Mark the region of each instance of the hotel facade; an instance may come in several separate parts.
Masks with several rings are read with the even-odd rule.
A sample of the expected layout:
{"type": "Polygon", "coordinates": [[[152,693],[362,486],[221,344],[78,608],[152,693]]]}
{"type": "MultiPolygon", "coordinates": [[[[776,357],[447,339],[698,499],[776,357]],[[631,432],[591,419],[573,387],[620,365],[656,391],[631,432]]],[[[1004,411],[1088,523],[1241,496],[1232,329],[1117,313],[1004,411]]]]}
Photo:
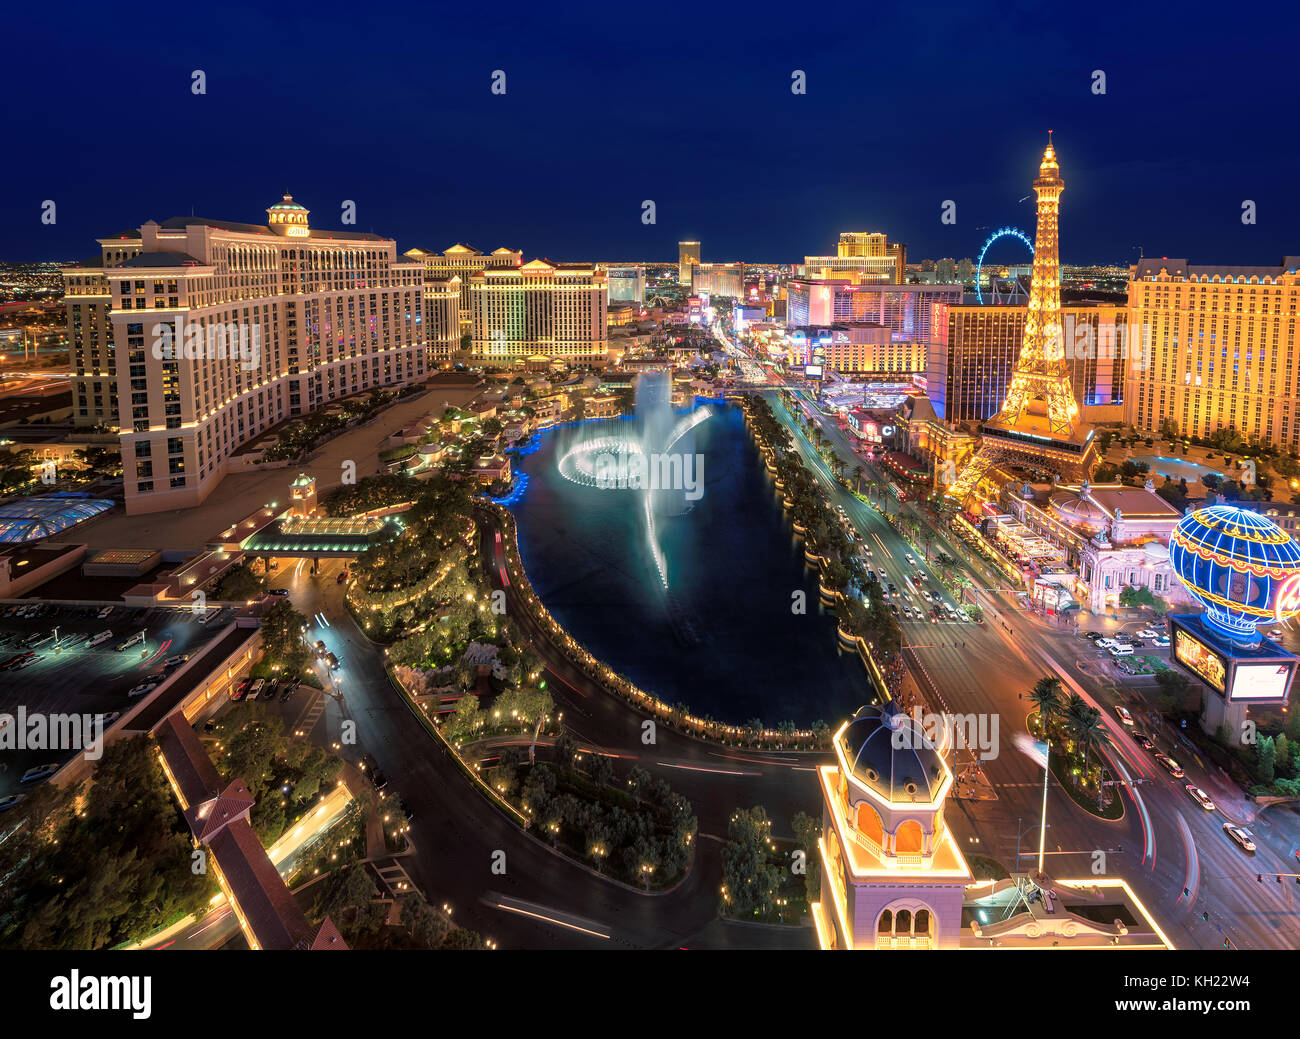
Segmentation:
{"type": "Polygon", "coordinates": [[[486,254],[471,246],[458,243],[440,253],[414,248],[403,255],[424,265],[426,282],[433,283],[447,282],[454,278],[459,292],[459,336],[469,332],[471,323],[469,279],[473,275],[488,269],[513,269],[522,265],[522,252],[503,247],[486,254]]]}
{"type": "Polygon", "coordinates": [[[516,268],[489,268],[469,277],[471,313],[471,363],[500,367],[530,363],[604,364],[608,358],[608,282],[604,272],[589,264],[552,263],[539,258],[516,268]]]}
{"type": "MultiPolygon", "coordinates": [[[[1027,306],[979,306],[945,302],[935,306],[934,329],[926,363],[927,391],[937,415],[947,423],[980,423],[997,414],[1005,399],[1020,352],[1028,310],[1027,306]]],[[[1113,407],[1113,413],[1090,411],[1094,419],[1117,422],[1121,420],[1126,358],[1130,353],[1126,310],[1122,305],[1080,304],[1061,306],[1065,355],[1076,400],[1083,409],[1113,407]]]]}
{"type": "Polygon", "coordinates": [[[1206,438],[1218,429],[1231,427],[1240,435],[1294,453],[1300,452],[1300,374],[1296,314],[1300,301],[1300,256],[1289,256],[1277,267],[1193,266],[1184,259],[1146,259],[1132,267],[1128,289],[1128,322],[1145,329],[1152,345],[1147,366],[1130,365],[1126,377],[1124,422],[1154,434],[1176,422],[1178,435],[1206,438]]]}
{"type": "Polygon", "coordinates": [[[65,268],[77,422],[115,425],[120,432],[127,513],[136,514],[192,507],[202,503],[219,483],[242,446],[278,424],[356,393],[405,385],[425,377],[422,266],[399,258],[395,241],[371,234],[312,229],[307,210],[287,195],[268,209],[266,226],[180,216],[100,241],[100,264],[65,268]]]}
{"type": "Polygon", "coordinates": [[[787,282],[787,324],[791,326],[819,326],[850,322],[874,323],[886,327],[892,339],[928,342],[932,337],[935,308],[941,304],[960,304],[963,290],[961,285],[905,285],[856,283],[846,279],[822,279],[796,278],[787,282]]]}
{"type": "Polygon", "coordinates": [[[839,237],[836,254],[832,256],[805,256],[804,263],[797,272],[800,276],[814,279],[851,277],[855,282],[903,284],[906,272],[906,246],[900,243],[889,243],[886,234],[879,232],[842,232],[839,237]]]}

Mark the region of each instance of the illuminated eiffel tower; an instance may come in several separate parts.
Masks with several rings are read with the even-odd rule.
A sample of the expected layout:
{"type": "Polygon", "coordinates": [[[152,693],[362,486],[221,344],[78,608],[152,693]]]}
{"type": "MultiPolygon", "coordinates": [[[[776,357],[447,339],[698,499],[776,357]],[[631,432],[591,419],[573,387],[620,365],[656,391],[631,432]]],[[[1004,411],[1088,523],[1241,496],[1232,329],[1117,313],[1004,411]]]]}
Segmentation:
{"type": "Polygon", "coordinates": [[[1057,477],[1070,483],[1087,479],[1096,463],[1093,429],[1083,421],[1072,389],[1069,368],[1065,355],[1061,319],[1058,221],[1060,197],[1064,188],[1049,131],[1049,140],[1034,187],[1037,198],[1037,225],[1029,305],[1021,348],[1001,412],[981,426],[980,446],[946,494],[963,502],[979,493],[981,483],[997,471],[1016,470],[1034,478],[1057,477]]]}

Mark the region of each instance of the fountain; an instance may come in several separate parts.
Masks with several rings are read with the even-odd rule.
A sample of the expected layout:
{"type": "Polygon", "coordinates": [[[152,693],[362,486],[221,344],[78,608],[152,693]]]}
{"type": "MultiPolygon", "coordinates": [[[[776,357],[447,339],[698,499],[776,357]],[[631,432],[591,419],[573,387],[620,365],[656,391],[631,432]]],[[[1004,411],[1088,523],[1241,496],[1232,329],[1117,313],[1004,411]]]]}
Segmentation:
{"type": "Polygon", "coordinates": [[[604,490],[634,491],[641,493],[646,543],[664,589],[669,588],[669,568],[656,531],[657,518],[684,514],[703,493],[703,458],[694,451],[693,428],[713,414],[708,404],[674,420],[671,403],[672,380],[667,372],[645,372],[637,377],[635,389],[635,433],[584,433],[561,455],[556,468],[565,479],[581,486],[604,490]]]}

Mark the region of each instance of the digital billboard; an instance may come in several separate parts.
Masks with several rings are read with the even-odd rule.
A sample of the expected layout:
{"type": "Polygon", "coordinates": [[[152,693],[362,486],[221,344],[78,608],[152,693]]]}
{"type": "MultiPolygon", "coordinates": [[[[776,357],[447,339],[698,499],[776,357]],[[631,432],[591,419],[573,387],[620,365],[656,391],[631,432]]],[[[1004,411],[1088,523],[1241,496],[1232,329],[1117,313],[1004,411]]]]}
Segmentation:
{"type": "Polygon", "coordinates": [[[807,380],[821,380],[823,377],[823,367],[818,365],[806,365],[804,371],[804,375],[807,380]]]}
{"type": "Polygon", "coordinates": [[[1205,615],[1182,614],[1169,617],[1172,642],[1171,664],[1192,678],[1202,681],[1229,703],[1253,704],[1286,703],[1292,680],[1300,660],[1271,639],[1262,638],[1257,646],[1240,646],[1223,637],[1205,621],[1205,615]]]}
{"type": "Polygon", "coordinates": [[[1176,628],[1174,634],[1174,655],[1176,660],[1183,664],[1209,685],[1221,693],[1226,692],[1227,662],[1223,655],[1217,652],[1181,628],[1176,628]]]}
{"type": "Polygon", "coordinates": [[[1282,661],[1266,663],[1240,663],[1236,666],[1228,699],[1232,701],[1283,701],[1286,697],[1295,663],[1282,661]]]}

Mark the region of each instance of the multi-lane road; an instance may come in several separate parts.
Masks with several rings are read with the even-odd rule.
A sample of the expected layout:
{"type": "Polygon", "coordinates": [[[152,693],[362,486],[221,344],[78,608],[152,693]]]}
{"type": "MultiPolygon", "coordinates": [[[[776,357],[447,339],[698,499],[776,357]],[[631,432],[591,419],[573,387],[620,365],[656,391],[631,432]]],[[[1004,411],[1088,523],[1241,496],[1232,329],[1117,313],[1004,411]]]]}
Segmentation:
{"type": "MultiPolygon", "coordinates": [[[[992,591],[991,575],[971,572],[987,623],[932,623],[925,608],[917,618],[900,617],[907,659],[932,709],[957,714],[996,712],[999,718],[997,751],[983,766],[997,800],[958,800],[946,815],[965,849],[1009,864],[1015,859],[1019,833],[1023,866],[1033,865],[1037,852],[1043,770],[1013,744],[1014,734],[1024,732],[1029,710],[1028,691],[1038,677],[1054,674],[1101,711],[1113,746],[1106,751],[1110,774],[1125,782],[1123,819],[1103,822],[1078,808],[1054,782],[1049,791],[1046,870],[1057,877],[1085,877],[1100,869],[1125,877],[1178,945],[1196,947],[1293,947],[1300,938],[1300,916],[1293,879],[1257,881],[1258,873],[1298,873],[1293,815],[1271,818],[1254,856],[1241,851],[1223,831],[1223,822],[1245,822],[1251,810],[1238,791],[1215,767],[1202,765],[1173,728],[1152,723],[1140,690],[1125,688],[1109,657],[1072,631],[1025,613],[1012,593],[992,591]],[[1113,709],[1126,704],[1158,746],[1185,767],[1187,778],[1175,781],[1132,737],[1113,709]],[[1189,781],[1205,789],[1219,805],[1214,812],[1199,807],[1184,789],[1189,781]]],[[[777,416],[789,427],[804,461],[874,549],[871,562],[920,607],[928,605],[908,589],[902,575],[920,570],[931,589],[937,582],[922,556],[876,511],[843,488],[776,395],[768,394],[777,416]]],[[[839,428],[801,395],[795,395],[806,416],[819,423],[824,438],[851,465],[868,467],[839,428]]],[[[949,554],[960,559],[962,554],[950,543],[949,554]]]]}

